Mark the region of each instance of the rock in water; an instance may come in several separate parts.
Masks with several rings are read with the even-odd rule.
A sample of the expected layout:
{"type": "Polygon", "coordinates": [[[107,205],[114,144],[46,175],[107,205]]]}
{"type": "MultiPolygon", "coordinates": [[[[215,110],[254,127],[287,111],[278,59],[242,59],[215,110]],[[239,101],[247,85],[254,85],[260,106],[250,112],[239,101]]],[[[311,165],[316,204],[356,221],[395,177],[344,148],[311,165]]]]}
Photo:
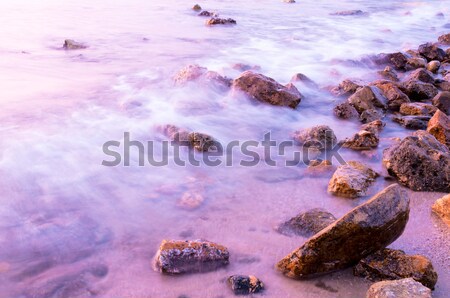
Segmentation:
{"type": "Polygon", "coordinates": [[[309,237],[317,233],[325,228],[337,219],[330,213],[323,209],[315,208],[303,213],[301,213],[280,225],[276,230],[280,233],[288,236],[297,235],[305,237],[309,237]]]}
{"type": "Polygon", "coordinates": [[[434,61],[430,61],[427,65],[427,70],[428,70],[433,73],[437,73],[440,67],[441,63],[439,61],[435,60],[432,60],[434,61]]]}
{"type": "Polygon", "coordinates": [[[432,298],[431,290],[420,283],[411,278],[404,279],[392,281],[383,281],[373,284],[369,289],[367,293],[366,298],[432,298]]]}
{"type": "Polygon", "coordinates": [[[420,68],[410,73],[405,79],[405,81],[416,80],[426,83],[434,84],[435,80],[432,73],[429,71],[425,69],[420,68]]]}
{"type": "Polygon", "coordinates": [[[445,51],[440,48],[436,45],[434,45],[431,43],[427,43],[419,46],[418,51],[419,53],[429,61],[435,60],[439,61],[443,61],[446,55],[445,51]]]}
{"type": "Polygon", "coordinates": [[[335,135],[333,130],[328,126],[324,125],[319,125],[313,127],[298,131],[294,132],[293,138],[297,142],[302,145],[306,147],[312,147],[321,150],[334,148],[332,147],[337,144],[337,139],[335,135]]]}
{"type": "Polygon", "coordinates": [[[439,43],[440,42],[441,43],[450,45],[450,33],[442,35],[438,38],[439,43]]]}
{"type": "Polygon", "coordinates": [[[450,226],[450,194],[447,195],[439,199],[434,203],[432,207],[432,211],[439,216],[450,226]]]}
{"type": "Polygon", "coordinates": [[[408,129],[415,129],[413,130],[425,129],[428,127],[428,123],[431,118],[430,116],[396,116],[392,117],[393,121],[398,123],[404,127],[408,129]]]}
{"type": "Polygon", "coordinates": [[[226,247],[211,242],[202,240],[186,241],[163,240],[157,253],[155,259],[155,263],[156,269],[163,273],[170,274],[177,274],[195,272],[207,272],[228,265],[229,261],[229,253],[226,247]]]}
{"type": "Polygon", "coordinates": [[[360,114],[367,110],[374,109],[374,110],[379,109],[387,110],[386,102],[386,98],[382,94],[380,89],[374,86],[366,86],[358,90],[350,97],[349,96],[348,102],[355,107],[355,108],[360,114]]]}
{"type": "Polygon", "coordinates": [[[86,45],[75,41],[70,39],[66,39],[64,42],[63,47],[64,49],[69,50],[86,49],[87,47],[86,45]]]}
{"type": "Polygon", "coordinates": [[[238,275],[233,275],[228,278],[228,282],[234,294],[239,295],[247,295],[249,294],[261,292],[264,288],[264,286],[263,282],[256,277],[251,275],[250,276],[238,275]]]}
{"type": "Polygon", "coordinates": [[[413,135],[405,138],[399,143],[392,146],[384,151],[383,156],[383,161],[390,175],[396,177],[401,184],[406,186],[415,191],[435,191],[450,192],[450,152],[448,148],[442,144],[433,136],[427,132],[421,130],[413,133],[413,135]]]}
{"type": "Polygon", "coordinates": [[[439,110],[438,110],[430,120],[428,124],[427,131],[431,134],[440,142],[445,145],[450,149],[450,118],[443,112],[439,110]]]}
{"type": "Polygon", "coordinates": [[[345,101],[345,102],[339,104],[335,106],[333,110],[335,115],[339,118],[346,119],[355,118],[359,116],[358,112],[356,110],[349,102],[345,101]]]}
{"type": "Polygon", "coordinates": [[[446,91],[442,91],[444,92],[441,92],[434,97],[432,101],[433,105],[448,115],[450,115],[450,92],[446,91]]]}
{"type": "Polygon", "coordinates": [[[421,116],[433,116],[437,109],[436,107],[430,104],[426,103],[415,102],[413,103],[405,103],[400,106],[400,113],[404,115],[421,116]]]}
{"type": "Polygon", "coordinates": [[[365,277],[373,281],[392,280],[407,278],[412,278],[430,289],[434,289],[438,276],[430,260],[424,256],[418,255],[406,255],[402,250],[383,249],[363,259],[355,266],[353,271],[355,276],[365,277]]]}
{"type": "Polygon", "coordinates": [[[333,194],[337,196],[352,198],[365,195],[368,188],[375,180],[378,174],[363,164],[359,162],[355,161],[349,161],[347,164],[339,166],[335,173],[333,175],[329,183],[328,187],[328,191],[333,194]]]}
{"type": "Polygon", "coordinates": [[[195,11],[201,11],[202,9],[202,7],[198,4],[196,4],[191,8],[195,11]]]}
{"type": "Polygon", "coordinates": [[[379,139],[378,134],[370,131],[365,130],[361,130],[350,138],[345,140],[342,144],[343,146],[344,147],[356,150],[369,150],[377,147],[379,143],[379,139]]]}
{"type": "Polygon", "coordinates": [[[410,100],[407,95],[398,88],[397,85],[391,82],[387,81],[383,81],[373,84],[380,89],[387,100],[387,106],[390,110],[394,111],[398,111],[401,105],[405,103],[409,103],[411,101],[410,100]]]}
{"type": "Polygon", "coordinates": [[[397,239],[403,232],[409,217],[409,199],[399,185],[395,184],[388,187],[363,204],[357,207],[317,234],[312,237],[302,246],[277,263],[277,268],[289,277],[301,279],[331,272],[349,267],[355,264],[363,258],[387,246],[397,239]]]}
{"type": "Polygon", "coordinates": [[[227,19],[214,17],[206,21],[206,25],[210,26],[217,25],[234,25],[238,23],[233,19],[229,18],[227,18],[227,19]]]}
{"type": "Polygon", "coordinates": [[[416,101],[428,100],[434,97],[438,94],[438,90],[434,85],[430,83],[426,83],[418,80],[409,80],[405,82],[400,86],[403,92],[408,95],[411,100],[416,101]]]}
{"type": "Polygon", "coordinates": [[[284,86],[280,84],[273,79],[251,71],[246,71],[233,81],[232,85],[234,90],[238,90],[244,92],[253,99],[257,101],[266,103],[277,106],[284,106],[292,108],[296,108],[303,97],[293,84],[288,84],[284,86]]]}

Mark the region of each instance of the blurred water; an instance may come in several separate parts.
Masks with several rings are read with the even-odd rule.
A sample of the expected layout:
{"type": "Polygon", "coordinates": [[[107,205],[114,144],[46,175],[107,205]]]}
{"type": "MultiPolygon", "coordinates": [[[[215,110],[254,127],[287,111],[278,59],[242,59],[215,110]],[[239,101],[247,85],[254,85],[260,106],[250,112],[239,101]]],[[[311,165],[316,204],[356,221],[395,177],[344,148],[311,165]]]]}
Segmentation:
{"type": "MultiPolygon", "coordinates": [[[[267,283],[266,297],[363,297],[369,282],[352,277],[349,270],[311,281],[292,281],[275,272],[273,266],[279,259],[302,243],[305,239],[284,237],[273,231],[273,226],[299,212],[315,207],[325,207],[338,217],[367,198],[351,201],[330,196],[325,190],[331,173],[316,178],[306,174],[304,166],[291,168],[259,166],[251,168],[233,167],[137,167],[137,157],[133,155],[132,167],[102,167],[102,144],[109,140],[122,140],[124,131],[141,141],[159,140],[163,137],[154,129],[157,125],[173,124],[210,134],[222,141],[259,139],[270,129],[277,140],[285,140],[295,130],[318,124],[329,124],[340,139],[353,135],[360,123],[336,120],[331,113],[335,99],[325,92],[298,85],[305,98],[296,111],[253,104],[199,83],[175,88],[171,77],[181,68],[193,62],[232,78],[240,74],[230,66],[236,63],[259,65],[263,73],[285,84],[297,71],[306,74],[322,87],[338,84],[341,79],[353,77],[371,80],[376,78],[376,70],[354,62],[366,55],[415,48],[423,42],[436,40],[450,21],[450,1],[301,1],[293,5],[277,1],[200,1],[203,8],[237,20],[237,27],[209,27],[189,8],[196,4],[183,1],[105,0],[92,1],[22,0],[3,0],[0,4],[0,83],[1,95],[0,156],[0,297],[177,297],[184,294],[190,297],[228,297],[230,293],[223,279],[230,274],[255,274],[267,283]],[[205,238],[228,246],[232,256],[230,267],[212,273],[179,277],[162,276],[151,269],[151,259],[164,238],[189,239],[205,238]],[[204,200],[198,209],[180,208],[179,200],[186,191],[202,194],[204,200]],[[88,50],[64,51],[59,48],[67,37],[89,44],[88,50]],[[331,12],[361,8],[367,16],[330,16],[331,12]],[[320,280],[338,292],[316,286],[320,280]]],[[[443,298],[449,291],[448,229],[429,215],[429,207],[440,194],[411,194],[413,198],[413,215],[405,233],[393,246],[411,253],[423,253],[431,258],[441,276],[434,295],[443,298]]],[[[386,140],[372,157],[349,151],[342,152],[344,158],[362,160],[381,172],[380,151],[390,143],[386,140]]],[[[399,137],[409,133],[389,123],[382,137],[399,137]]],[[[387,185],[383,180],[370,190],[370,195],[387,185]]]]}

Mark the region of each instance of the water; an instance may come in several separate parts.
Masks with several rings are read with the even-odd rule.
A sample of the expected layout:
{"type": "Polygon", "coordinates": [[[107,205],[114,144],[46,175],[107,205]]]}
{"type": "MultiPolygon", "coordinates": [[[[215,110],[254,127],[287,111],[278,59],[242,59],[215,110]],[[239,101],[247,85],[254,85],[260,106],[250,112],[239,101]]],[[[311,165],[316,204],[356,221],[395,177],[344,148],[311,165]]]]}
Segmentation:
{"type": "MultiPolygon", "coordinates": [[[[330,196],[325,190],[331,173],[316,177],[306,173],[304,166],[286,168],[261,165],[254,167],[139,167],[136,154],[132,155],[131,167],[103,167],[102,144],[110,140],[123,141],[123,132],[130,132],[133,139],[144,141],[164,139],[155,129],[158,125],[173,124],[210,134],[224,143],[234,140],[260,140],[265,132],[271,130],[275,139],[284,140],[295,130],[318,124],[330,125],[340,139],[350,136],[360,128],[357,122],[336,120],[331,113],[335,99],[326,93],[298,85],[305,98],[296,111],[253,104],[244,99],[218,92],[205,85],[194,84],[175,88],[171,77],[181,68],[193,62],[233,78],[240,74],[230,66],[236,63],[259,65],[263,73],[285,84],[297,72],[303,72],[324,88],[350,77],[374,80],[377,71],[355,62],[365,55],[409,49],[447,32],[444,26],[450,22],[450,1],[339,1],[300,1],[293,5],[275,1],[201,1],[200,6],[237,20],[238,26],[209,28],[190,8],[194,3],[182,1],[108,1],[4,0],[0,5],[1,34],[0,51],[1,124],[0,129],[0,188],[2,192],[0,208],[0,297],[179,297],[231,297],[224,280],[230,274],[255,274],[267,284],[266,297],[363,297],[370,283],[352,276],[351,269],[309,281],[296,281],[283,277],[273,269],[275,263],[306,240],[300,237],[290,238],[275,233],[273,227],[301,211],[322,206],[339,217],[368,198],[349,200],[330,196]],[[151,261],[162,239],[199,239],[206,239],[228,246],[231,254],[231,266],[215,272],[177,277],[163,276],[152,270],[151,261]],[[188,191],[202,195],[204,200],[197,209],[181,208],[178,200],[188,191]],[[90,48],[80,51],[64,51],[59,49],[67,37],[87,43],[90,48]],[[361,8],[369,16],[331,17],[330,12],[361,8]]],[[[429,213],[430,205],[443,194],[409,192],[412,200],[412,215],[404,235],[391,246],[413,254],[423,254],[431,258],[439,276],[434,297],[444,297],[450,290],[449,229],[429,213]]],[[[346,150],[341,152],[346,160],[362,160],[382,173],[380,158],[382,149],[390,144],[389,137],[401,137],[409,133],[391,122],[382,135],[384,141],[372,156],[346,150]]],[[[390,183],[380,179],[367,195],[373,194],[390,183]]]]}

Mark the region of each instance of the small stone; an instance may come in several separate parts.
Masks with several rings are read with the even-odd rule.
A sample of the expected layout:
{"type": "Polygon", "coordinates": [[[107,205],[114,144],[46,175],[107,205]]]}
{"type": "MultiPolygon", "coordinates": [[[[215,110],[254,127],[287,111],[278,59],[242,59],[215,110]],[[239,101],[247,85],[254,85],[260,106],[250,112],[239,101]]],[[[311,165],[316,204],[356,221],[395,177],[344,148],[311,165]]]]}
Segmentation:
{"type": "Polygon", "coordinates": [[[413,103],[405,103],[400,106],[400,113],[404,115],[417,116],[433,116],[437,109],[436,107],[430,104],[424,103],[415,102],[413,103]]]}
{"type": "Polygon", "coordinates": [[[311,147],[319,149],[317,150],[322,150],[329,149],[333,148],[336,143],[337,145],[337,140],[336,136],[333,131],[329,126],[323,125],[320,125],[294,132],[293,139],[300,144],[306,147],[311,147]]]}
{"type": "Polygon", "coordinates": [[[201,11],[202,9],[202,7],[198,4],[196,4],[191,8],[195,11],[201,11]]]}
{"type": "Polygon", "coordinates": [[[305,75],[301,73],[297,73],[291,78],[291,82],[300,82],[311,88],[318,88],[318,86],[315,82],[305,75]]]}
{"type": "Polygon", "coordinates": [[[448,115],[450,115],[450,92],[446,91],[444,91],[439,93],[433,98],[432,103],[435,106],[440,110],[448,115]]]}
{"type": "Polygon", "coordinates": [[[234,25],[238,23],[233,19],[229,18],[226,18],[228,19],[214,17],[214,18],[209,19],[206,23],[206,25],[210,26],[217,25],[234,25]]]}
{"type": "Polygon", "coordinates": [[[217,141],[212,137],[206,134],[202,133],[195,132],[191,132],[190,134],[189,132],[188,138],[193,148],[200,152],[208,152],[210,151],[219,152],[221,147],[218,141],[217,141]]]}
{"type": "Polygon", "coordinates": [[[264,290],[264,286],[263,282],[256,277],[251,275],[250,276],[238,275],[233,275],[228,278],[228,282],[231,288],[235,295],[247,295],[255,293],[258,293],[264,290]]]}
{"type": "Polygon", "coordinates": [[[359,115],[355,108],[347,101],[344,102],[339,104],[334,107],[333,111],[335,115],[339,118],[346,119],[355,118],[359,116],[359,115]]]}
{"type": "Polygon", "coordinates": [[[319,208],[315,208],[303,213],[301,213],[287,221],[278,226],[276,230],[280,233],[287,236],[291,236],[296,235],[304,237],[309,237],[317,233],[325,228],[337,219],[330,213],[323,209],[319,208]]]}
{"type": "Polygon", "coordinates": [[[360,116],[359,118],[362,123],[368,123],[382,119],[384,117],[384,113],[379,110],[373,109],[366,109],[368,110],[363,111],[360,116]]]}
{"type": "Polygon", "coordinates": [[[435,60],[431,61],[427,64],[427,70],[433,73],[437,73],[440,67],[441,63],[439,61],[435,60]]]}
{"type": "Polygon", "coordinates": [[[431,118],[430,116],[396,116],[392,117],[393,121],[398,123],[404,127],[408,129],[418,130],[421,129],[425,130],[428,126],[428,123],[431,118]]]}
{"type": "Polygon", "coordinates": [[[445,51],[440,48],[436,45],[434,45],[431,43],[427,43],[419,46],[418,51],[419,53],[429,61],[435,60],[442,61],[443,61],[446,55],[445,51]]]}
{"type": "Polygon", "coordinates": [[[375,134],[379,134],[385,126],[386,125],[383,121],[379,120],[375,120],[377,121],[373,121],[362,126],[361,129],[364,130],[371,132],[375,134]]]}
{"type": "Polygon", "coordinates": [[[87,47],[87,46],[81,43],[70,39],[66,39],[64,42],[63,47],[64,49],[69,50],[86,49],[87,47]]]}
{"type": "Polygon", "coordinates": [[[231,80],[227,78],[222,76],[216,72],[212,71],[208,71],[208,69],[195,64],[193,65],[189,65],[181,69],[174,77],[174,81],[177,86],[184,86],[191,82],[197,82],[206,84],[213,87],[217,90],[224,91],[228,91],[231,85],[231,80]]]}
{"type": "Polygon", "coordinates": [[[444,222],[448,225],[450,226],[450,194],[448,194],[443,197],[437,200],[432,206],[432,211],[440,217],[441,217],[444,222]]]}
{"type": "Polygon", "coordinates": [[[336,171],[333,175],[329,183],[328,188],[328,192],[341,197],[354,198],[365,195],[367,190],[373,183],[378,176],[378,174],[374,171],[368,167],[361,163],[356,161],[350,161],[346,164],[342,165],[338,167],[336,171]]]}
{"type": "Polygon", "coordinates": [[[217,14],[213,12],[206,11],[202,11],[202,12],[198,14],[198,16],[209,17],[217,17],[217,14]]]}
{"type": "Polygon", "coordinates": [[[431,290],[420,283],[411,278],[407,278],[399,280],[391,281],[384,281],[378,282],[372,285],[369,289],[366,295],[366,298],[432,298],[431,290]]]}
{"type": "Polygon", "coordinates": [[[335,171],[336,167],[332,165],[331,161],[325,160],[314,159],[309,162],[307,169],[307,173],[312,176],[317,176],[315,177],[326,175],[335,171]]]}
{"type": "Polygon", "coordinates": [[[339,16],[361,16],[367,14],[360,10],[348,10],[346,11],[342,11],[338,12],[330,13],[330,15],[339,16]]]}
{"type": "Polygon", "coordinates": [[[450,45],[450,33],[449,33],[439,36],[438,40],[440,43],[450,45]]]}
{"type": "Polygon", "coordinates": [[[445,145],[450,149],[450,119],[446,114],[439,110],[437,110],[437,111],[434,115],[430,120],[428,124],[427,131],[432,135],[440,142],[445,145]]]}

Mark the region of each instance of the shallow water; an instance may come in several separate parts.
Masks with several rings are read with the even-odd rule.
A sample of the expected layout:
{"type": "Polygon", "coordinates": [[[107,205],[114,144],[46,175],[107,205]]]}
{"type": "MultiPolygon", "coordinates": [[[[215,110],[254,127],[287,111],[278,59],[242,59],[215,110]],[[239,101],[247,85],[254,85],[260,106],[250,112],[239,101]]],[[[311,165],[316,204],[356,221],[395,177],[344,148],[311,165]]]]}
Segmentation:
{"type": "MultiPolygon", "coordinates": [[[[264,297],[363,297],[371,283],[353,276],[349,270],[306,281],[294,281],[280,275],[273,268],[276,262],[304,242],[304,238],[279,235],[272,229],[280,222],[310,208],[323,207],[339,217],[391,182],[380,179],[364,199],[350,200],[331,196],[325,192],[331,173],[316,177],[306,172],[304,165],[286,168],[281,166],[229,167],[188,166],[138,167],[138,157],[133,153],[130,167],[103,167],[102,144],[110,140],[122,141],[124,132],[130,132],[133,139],[145,142],[164,139],[154,128],[168,123],[211,134],[223,143],[235,140],[261,140],[265,132],[271,131],[275,140],[286,140],[293,131],[318,124],[327,124],[334,129],[340,140],[358,131],[359,123],[334,119],[331,109],[336,100],[327,93],[297,84],[305,98],[296,110],[257,105],[201,84],[175,87],[171,78],[181,67],[195,63],[233,78],[240,74],[230,66],[239,63],[261,66],[261,72],[285,84],[297,71],[306,74],[324,88],[351,77],[373,80],[377,71],[357,62],[365,55],[409,49],[447,32],[450,21],[450,1],[339,1],[299,1],[295,4],[272,1],[201,1],[202,7],[236,19],[238,26],[209,28],[190,8],[194,3],[175,1],[116,0],[110,1],[3,0],[0,6],[1,33],[0,52],[1,123],[0,128],[0,263],[0,297],[179,297],[231,297],[224,280],[230,274],[255,274],[268,285],[264,297]],[[163,276],[152,270],[151,261],[162,239],[207,239],[227,246],[231,254],[231,265],[215,272],[177,277],[163,276]],[[186,191],[202,194],[204,200],[197,209],[180,208],[179,200],[186,191]],[[77,51],[59,50],[65,37],[88,43],[89,49],[77,51]],[[329,16],[331,12],[360,8],[369,14],[365,16],[329,16]]],[[[449,228],[429,213],[430,205],[443,194],[410,192],[412,203],[412,215],[405,232],[391,247],[430,257],[440,276],[433,297],[445,297],[450,290],[449,228]]],[[[340,154],[347,160],[361,160],[383,173],[380,160],[382,149],[390,144],[389,138],[406,136],[410,132],[388,122],[380,148],[367,155],[343,149],[340,154]]]]}

